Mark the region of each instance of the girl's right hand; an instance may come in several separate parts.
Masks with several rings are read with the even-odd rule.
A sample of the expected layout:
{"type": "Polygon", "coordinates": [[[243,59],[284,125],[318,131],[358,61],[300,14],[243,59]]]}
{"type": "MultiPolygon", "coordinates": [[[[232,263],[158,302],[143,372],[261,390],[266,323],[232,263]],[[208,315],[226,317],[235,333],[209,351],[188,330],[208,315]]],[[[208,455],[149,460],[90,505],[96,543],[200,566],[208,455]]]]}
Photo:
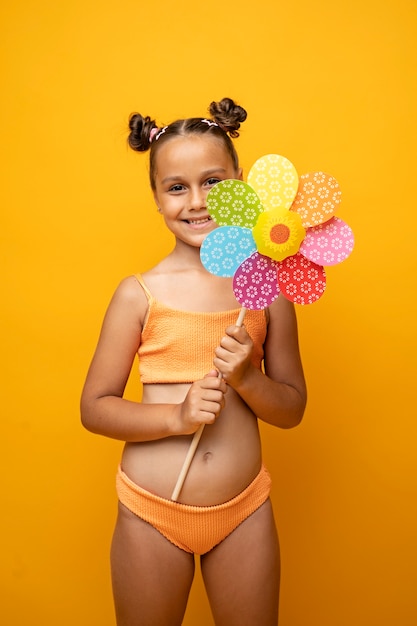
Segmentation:
{"type": "Polygon", "coordinates": [[[225,381],[219,376],[217,370],[212,370],[202,379],[194,382],[190,388],[183,403],[177,405],[178,411],[176,412],[177,422],[176,434],[183,435],[194,434],[202,424],[214,424],[225,404],[225,395],[227,388],[225,381]]]}

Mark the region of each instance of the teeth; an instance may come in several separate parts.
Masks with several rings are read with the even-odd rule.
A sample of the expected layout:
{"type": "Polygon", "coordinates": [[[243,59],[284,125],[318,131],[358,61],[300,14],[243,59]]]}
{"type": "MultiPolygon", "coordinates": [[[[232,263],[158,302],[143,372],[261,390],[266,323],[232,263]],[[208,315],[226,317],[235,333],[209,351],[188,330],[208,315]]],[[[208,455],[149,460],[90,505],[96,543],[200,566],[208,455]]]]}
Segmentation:
{"type": "Polygon", "coordinates": [[[191,224],[199,224],[204,223],[210,221],[211,218],[202,218],[204,219],[194,220],[189,220],[187,221],[191,224]]]}

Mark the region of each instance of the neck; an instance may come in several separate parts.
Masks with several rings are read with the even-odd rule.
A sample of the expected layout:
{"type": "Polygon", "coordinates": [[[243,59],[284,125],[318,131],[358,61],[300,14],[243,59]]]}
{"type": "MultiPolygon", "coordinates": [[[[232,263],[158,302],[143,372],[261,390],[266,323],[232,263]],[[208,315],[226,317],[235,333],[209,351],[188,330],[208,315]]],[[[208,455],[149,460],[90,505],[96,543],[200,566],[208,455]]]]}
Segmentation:
{"type": "Polygon", "coordinates": [[[173,250],[169,255],[170,259],[174,262],[178,268],[199,269],[204,269],[200,257],[200,247],[193,247],[185,244],[181,241],[177,240],[175,246],[173,250]]]}

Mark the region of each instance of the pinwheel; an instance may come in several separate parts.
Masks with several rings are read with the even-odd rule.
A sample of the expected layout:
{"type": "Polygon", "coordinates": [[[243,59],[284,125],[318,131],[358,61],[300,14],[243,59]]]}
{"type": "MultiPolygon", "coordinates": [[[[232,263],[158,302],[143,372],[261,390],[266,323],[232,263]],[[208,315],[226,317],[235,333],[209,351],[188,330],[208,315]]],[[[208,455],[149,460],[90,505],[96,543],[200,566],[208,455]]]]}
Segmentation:
{"type": "Polygon", "coordinates": [[[295,168],[289,160],[279,155],[266,155],[255,162],[248,175],[248,183],[235,180],[222,181],[213,187],[207,198],[207,206],[209,213],[219,226],[206,237],[201,248],[201,260],[206,269],[215,275],[233,277],[233,287],[236,298],[244,308],[261,309],[270,305],[280,293],[288,299],[299,304],[310,304],[321,298],[326,286],[326,275],[323,267],[340,263],[348,257],[353,248],[353,234],[349,226],[334,214],[342,199],[338,182],[331,176],[322,172],[304,174],[299,178],[295,168]]]}
{"type": "MultiPolygon", "coordinates": [[[[260,310],[268,307],[280,294],[295,303],[303,305],[316,302],[324,293],[326,286],[326,274],[323,266],[335,265],[346,259],[353,249],[354,239],[351,228],[335,214],[341,200],[341,191],[335,178],[323,172],[306,173],[299,177],[293,164],[283,156],[271,154],[259,158],[250,170],[247,183],[239,180],[225,180],[216,184],[207,195],[207,210],[218,226],[204,239],[200,252],[201,263],[212,274],[223,277],[233,277],[233,292],[242,309],[236,325],[242,325],[246,309],[260,310]]],[[[173,493],[172,499],[177,500],[203,430],[202,425],[195,434],[173,493]]]]}

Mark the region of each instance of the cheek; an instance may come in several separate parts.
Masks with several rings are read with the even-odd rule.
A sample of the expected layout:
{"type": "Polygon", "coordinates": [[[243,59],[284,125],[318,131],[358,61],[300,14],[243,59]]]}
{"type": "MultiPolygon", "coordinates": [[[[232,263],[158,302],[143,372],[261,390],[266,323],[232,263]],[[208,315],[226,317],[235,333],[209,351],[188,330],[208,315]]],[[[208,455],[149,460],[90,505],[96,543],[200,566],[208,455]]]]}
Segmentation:
{"type": "Polygon", "coordinates": [[[180,197],[171,197],[169,198],[164,198],[160,205],[161,211],[166,218],[169,219],[176,216],[176,215],[182,208],[182,203],[180,197]]]}

